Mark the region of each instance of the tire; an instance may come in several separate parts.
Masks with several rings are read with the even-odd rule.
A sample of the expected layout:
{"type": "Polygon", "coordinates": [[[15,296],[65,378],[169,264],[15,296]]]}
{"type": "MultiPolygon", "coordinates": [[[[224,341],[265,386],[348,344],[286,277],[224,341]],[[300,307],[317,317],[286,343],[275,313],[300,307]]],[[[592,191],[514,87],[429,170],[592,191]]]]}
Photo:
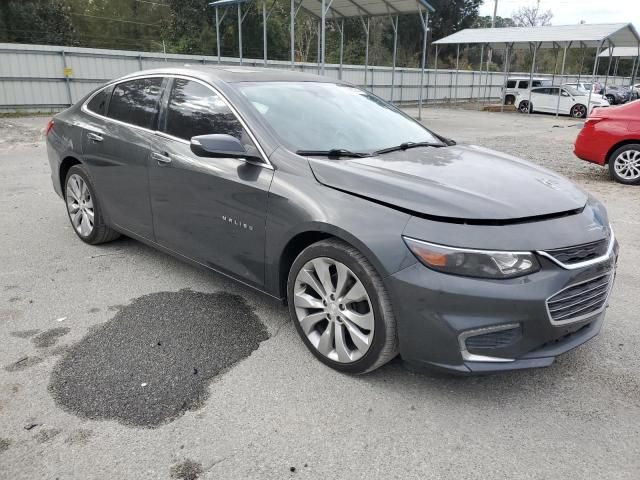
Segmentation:
{"type": "Polygon", "coordinates": [[[83,242],[93,245],[109,242],[118,238],[120,234],[105,224],[99,200],[96,195],[96,189],[84,165],[79,164],[71,167],[67,174],[64,185],[64,197],[68,215],[71,225],[75,233],[83,242]],[[93,215],[93,221],[90,220],[93,215]]]}
{"type": "Polygon", "coordinates": [[[521,101],[518,107],[519,112],[524,114],[533,113],[533,105],[529,106],[529,104],[528,100],[525,100],[521,101]]]}
{"type": "Polygon", "coordinates": [[[586,118],[587,114],[587,107],[581,104],[575,104],[571,109],[570,113],[571,117],[576,118],[586,118]]]}
{"type": "Polygon", "coordinates": [[[505,97],[505,101],[504,104],[507,105],[514,105],[515,103],[515,97],[512,95],[508,95],[505,97]]]}
{"type": "Polygon", "coordinates": [[[628,185],[640,185],[640,143],[624,145],[613,152],[609,158],[609,169],[611,177],[617,182],[628,185]]]}
{"type": "Polygon", "coordinates": [[[342,241],[335,239],[329,239],[312,244],[301,252],[293,263],[288,276],[287,292],[290,315],[297,331],[308,349],[324,364],[338,371],[353,374],[363,374],[379,368],[398,355],[398,345],[396,324],[388,294],[380,277],[371,264],[357,249],[342,241]],[[349,303],[349,297],[356,299],[367,296],[365,300],[349,303]],[[342,289],[339,288],[340,278],[346,278],[342,289]],[[327,291],[339,294],[334,299],[327,291]],[[331,283],[325,289],[326,279],[331,283]],[[318,273],[324,271],[330,275],[322,275],[318,273]],[[370,319],[368,324],[360,319],[370,319]],[[357,324],[350,319],[357,319],[357,324]]]}
{"type": "Polygon", "coordinates": [[[610,95],[605,95],[605,97],[609,103],[611,105],[615,105],[617,104],[616,99],[614,95],[608,94],[610,95]]]}

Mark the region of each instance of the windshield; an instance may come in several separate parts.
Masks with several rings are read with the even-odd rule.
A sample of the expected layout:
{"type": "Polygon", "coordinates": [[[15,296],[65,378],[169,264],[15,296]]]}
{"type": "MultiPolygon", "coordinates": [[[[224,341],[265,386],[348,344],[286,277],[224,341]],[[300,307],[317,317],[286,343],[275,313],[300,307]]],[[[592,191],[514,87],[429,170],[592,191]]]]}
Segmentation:
{"type": "Polygon", "coordinates": [[[565,90],[570,94],[573,96],[581,96],[585,94],[585,91],[582,91],[570,86],[565,86],[564,89],[565,90]]]}
{"type": "Polygon", "coordinates": [[[442,142],[420,124],[369,93],[348,85],[317,82],[249,82],[237,84],[237,87],[289,148],[294,151],[324,151],[338,149],[354,152],[372,152],[408,142],[425,142],[442,144],[442,142]]]}

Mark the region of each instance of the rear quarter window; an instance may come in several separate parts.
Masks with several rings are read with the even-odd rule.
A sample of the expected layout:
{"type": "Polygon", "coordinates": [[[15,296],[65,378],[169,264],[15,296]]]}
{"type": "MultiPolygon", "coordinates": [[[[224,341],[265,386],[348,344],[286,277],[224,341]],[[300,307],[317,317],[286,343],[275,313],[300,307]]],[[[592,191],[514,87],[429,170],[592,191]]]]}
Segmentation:
{"type": "Polygon", "coordinates": [[[114,89],[109,104],[108,113],[108,117],[130,124],[149,129],[153,129],[155,125],[158,112],[159,102],[162,91],[162,78],[156,77],[152,78],[145,78],[132,80],[118,84],[114,89]]]}
{"type": "Polygon", "coordinates": [[[92,112],[101,115],[106,115],[106,109],[109,98],[111,91],[111,87],[106,87],[100,91],[89,101],[87,105],[87,109],[92,112]]]}
{"type": "Polygon", "coordinates": [[[510,80],[508,81],[507,82],[507,88],[516,88],[516,86],[517,82],[514,80],[510,80]]]}

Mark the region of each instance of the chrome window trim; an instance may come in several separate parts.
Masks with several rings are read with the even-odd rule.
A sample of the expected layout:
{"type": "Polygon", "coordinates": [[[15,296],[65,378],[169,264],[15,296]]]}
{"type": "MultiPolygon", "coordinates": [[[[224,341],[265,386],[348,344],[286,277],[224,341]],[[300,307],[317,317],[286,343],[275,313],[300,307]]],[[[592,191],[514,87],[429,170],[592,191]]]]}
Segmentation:
{"type": "Polygon", "coordinates": [[[599,275],[597,275],[589,279],[572,284],[565,287],[552,295],[545,300],[545,307],[550,323],[555,326],[563,326],[569,324],[576,323],[581,321],[601,314],[607,307],[609,302],[609,298],[613,288],[615,277],[615,267],[613,269],[599,275]],[[595,311],[575,317],[557,321],[553,319],[548,305],[549,300],[566,290],[581,284],[587,283],[599,278],[602,278],[607,276],[608,286],[606,295],[602,307],[595,311]]]}
{"type": "Polygon", "coordinates": [[[172,136],[158,130],[152,130],[95,113],[88,109],[87,105],[96,95],[106,88],[117,84],[139,79],[152,78],[178,78],[196,82],[210,89],[214,94],[218,95],[223,102],[231,111],[246,131],[256,147],[264,163],[256,162],[245,160],[246,162],[274,170],[274,168],[268,157],[252,131],[244,119],[238,111],[231,103],[224,94],[208,83],[197,78],[179,74],[164,74],[158,73],[147,75],[138,75],[114,80],[106,84],[91,95],[82,105],[81,111],[91,116],[125,126],[161,136],[179,142],[190,144],[187,140],[172,136]]]}
{"type": "Polygon", "coordinates": [[[615,244],[615,236],[612,228],[610,227],[611,236],[609,245],[605,254],[599,257],[589,260],[572,264],[567,264],[560,261],[555,258],[550,254],[544,251],[536,251],[536,253],[550,260],[561,267],[568,270],[574,270],[579,269],[597,264],[603,262],[607,260],[611,257],[615,244]]]}
{"type": "Polygon", "coordinates": [[[517,322],[511,324],[507,324],[468,330],[461,333],[458,337],[459,345],[463,361],[476,362],[484,362],[499,363],[514,362],[515,359],[487,356],[470,353],[467,349],[466,340],[471,337],[516,328],[520,326],[517,322]]]}

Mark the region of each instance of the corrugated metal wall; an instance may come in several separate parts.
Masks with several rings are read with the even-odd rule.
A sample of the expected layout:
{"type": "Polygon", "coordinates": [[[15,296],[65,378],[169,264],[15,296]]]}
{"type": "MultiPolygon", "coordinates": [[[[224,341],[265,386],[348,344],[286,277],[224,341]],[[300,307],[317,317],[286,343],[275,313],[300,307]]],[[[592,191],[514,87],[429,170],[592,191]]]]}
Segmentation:
{"type": "MultiPolygon", "coordinates": [[[[107,81],[132,72],[169,65],[180,66],[190,63],[209,64],[219,64],[216,56],[165,55],[157,53],[94,49],[68,47],[12,44],[0,44],[0,111],[48,111],[61,109],[76,102],[87,93],[107,81]],[[70,69],[69,76],[65,76],[65,69],[70,69]]],[[[437,70],[430,70],[426,73],[423,97],[427,103],[458,101],[487,101],[499,99],[504,77],[501,72],[483,73],[471,71],[437,70]]],[[[341,79],[366,88],[384,99],[392,100],[392,69],[388,67],[369,67],[366,86],[364,66],[344,65],[341,79]]],[[[420,88],[420,69],[396,68],[393,102],[408,104],[417,102],[420,88]]],[[[295,69],[306,72],[319,73],[318,64],[298,63],[295,69]]],[[[341,77],[338,65],[326,65],[325,75],[335,78],[341,77]]],[[[269,61],[269,68],[290,68],[290,63],[282,61],[269,61]]],[[[263,66],[262,60],[244,59],[244,66],[263,66]]],[[[239,59],[223,57],[222,64],[239,65],[239,59]]],[[[609,82],[628,84],[629,78],[610,78],[609,82]]],[[[556,77],[556,82],[575,80],[575,76],[556,77]]]]}

